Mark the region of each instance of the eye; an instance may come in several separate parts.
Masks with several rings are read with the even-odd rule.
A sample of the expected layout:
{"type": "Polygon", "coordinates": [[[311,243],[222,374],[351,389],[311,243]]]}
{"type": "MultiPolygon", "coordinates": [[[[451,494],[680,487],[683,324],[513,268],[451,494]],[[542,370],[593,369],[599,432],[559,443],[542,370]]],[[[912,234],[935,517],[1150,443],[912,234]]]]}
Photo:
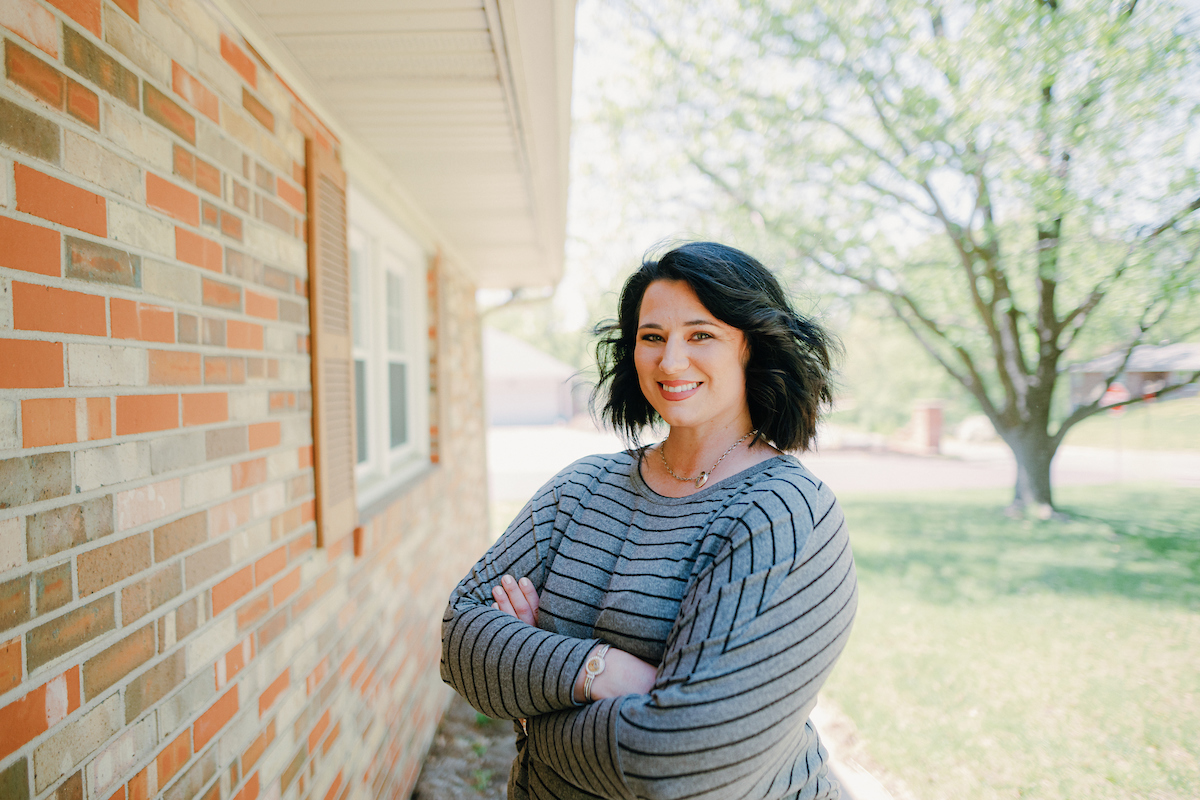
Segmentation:
{"type": "Polygon", "coordinates": [[[663,341],[661,335],[654,333],[646,333],[640,337],[642,341],[651,342],[658,342],[663,341]]]}
{"type": "Polygon", "coordinates": [[[704,331],[698,331],[693,335],[693,339],[701,340],[706,339],[712,339],[713,337],[711,334],[704,331]]]}

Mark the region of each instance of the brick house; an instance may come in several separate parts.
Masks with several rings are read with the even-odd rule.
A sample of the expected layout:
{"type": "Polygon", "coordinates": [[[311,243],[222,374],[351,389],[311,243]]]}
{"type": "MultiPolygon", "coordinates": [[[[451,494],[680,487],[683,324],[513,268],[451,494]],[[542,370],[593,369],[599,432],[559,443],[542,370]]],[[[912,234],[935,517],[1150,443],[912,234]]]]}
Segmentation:
{"type": "Polygon", "coordinates": [[[4,79],[0,83],[0,798],[100,799],[408,797],[448,694],[437,675],[440,612],[449,588],[487,543],[481,359],[475,288],[550,284],[558,278],[564,236],[573,3],[534,0],[0,0],[4,79]]]}
{"type": "MultiPolygon", "coordinates": [[[[1185,382],[1190,373],[1200,371],[1200,343],[1177,343],[1156,346],[1141,345],[1134,348],[1126,363],[1124,352],[1114,352],[1084,363],[1070,365],[1070,404],[1072,409],[1094,401],[1103,394],[1106,383],[1114,373],[1121,388],[1133,397],[1154,394],[1164,386],[1185,382]]],[[[1169,400],[1195,396],[1200,392],[1200,384],[1192,384],[1168,395],[1169,400]]]]}
{"type": "Polygon", "coordinates": [[[487,418],[489,426],[506,425],[549,425],[567,422],[587,408],[587,395],[591,387],[580,375],[580,371],[515,336],[485,325],[482,337],[487,418]]]}

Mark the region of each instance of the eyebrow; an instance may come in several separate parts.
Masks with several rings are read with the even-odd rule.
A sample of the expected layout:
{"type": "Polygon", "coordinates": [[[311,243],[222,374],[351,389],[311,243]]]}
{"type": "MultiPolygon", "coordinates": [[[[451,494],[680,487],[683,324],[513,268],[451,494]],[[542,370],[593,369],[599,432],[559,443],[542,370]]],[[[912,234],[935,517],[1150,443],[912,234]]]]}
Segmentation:
{"type": "MultiPolygon", "coordinates": [[[[694,326],[703,325],[712,326],[716,327],[717,323],[711,320],[703,319],[697,319],[683,323],[684,326],[694,326]]],[[[663,326],[657,323],[646,323],[639,326],[639,330],[645,328],[661,330],[663,326]]]]}

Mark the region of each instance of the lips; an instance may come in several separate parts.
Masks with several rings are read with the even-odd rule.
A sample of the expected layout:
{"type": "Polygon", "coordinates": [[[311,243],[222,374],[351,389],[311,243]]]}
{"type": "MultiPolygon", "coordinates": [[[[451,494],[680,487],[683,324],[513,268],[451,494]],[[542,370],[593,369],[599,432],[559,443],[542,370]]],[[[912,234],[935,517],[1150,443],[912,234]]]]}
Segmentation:
{"type": "Polygon", "coordinates": [[[670,382],[658,382],[660,393],[664,399],[671,401],[679,401],[693,396],[703,382],[695,381],[690,382],[678,381],[672,381],[670,382]]]}

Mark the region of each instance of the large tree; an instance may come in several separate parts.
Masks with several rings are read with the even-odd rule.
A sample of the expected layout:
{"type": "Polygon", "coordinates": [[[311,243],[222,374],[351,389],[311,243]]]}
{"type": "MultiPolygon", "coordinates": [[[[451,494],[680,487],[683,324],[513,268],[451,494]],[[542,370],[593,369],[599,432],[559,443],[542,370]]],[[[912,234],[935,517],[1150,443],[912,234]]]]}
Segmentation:
{"type": "MultiPolygon", "coordinates": [[[[1195,24],[1180,9],[1158,2],[1082,0],[758,0],[699,2],[664,1],[628,3],[636,70],[647,79],[627,81],[614,103],[617,137],[647,126],[693,175],[703,176],[708,195],[795,262],[882,297],[915,338],[975,400],[1015,455],[1018,470],[1013,507],[1052,511],[1051,461],[1069,428],[1103,408],[1100,396],[1071,410],[1053,396],[1071,361],[1110,350],[1123,354],[1104,387],[1117,378],[1134,347],[1159,340],[1165,325],[1198,311],[1200,232],[1200,132],[1200,63],[1195,24]]],[[[1161,390],[1160,396],[1200,378],[1197,372],[1161,390]]]]}

